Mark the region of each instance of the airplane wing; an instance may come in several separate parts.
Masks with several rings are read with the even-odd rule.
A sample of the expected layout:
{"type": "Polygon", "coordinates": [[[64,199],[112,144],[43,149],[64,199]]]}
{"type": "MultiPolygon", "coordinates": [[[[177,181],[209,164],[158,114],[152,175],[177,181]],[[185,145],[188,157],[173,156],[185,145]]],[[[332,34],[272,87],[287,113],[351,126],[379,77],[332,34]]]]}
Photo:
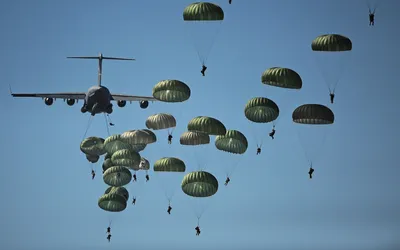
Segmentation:
{"type": "Polygon", "coordinates": [[[80,92],[67,92],[65,93],[22,93],[16,94],[12,93],[10,94],[14,97],[35,97],[44,98],[63,99],[74,99],[76,100],[81,99],[85,99],[86,93],[80,92]]]}
{"type": "Polygon", "coordinates": [[[158,100],[153,97],[137,96],[130,95],[116,94],[111,94],[111,99],[115,101],[156,101],[158,100]]]}

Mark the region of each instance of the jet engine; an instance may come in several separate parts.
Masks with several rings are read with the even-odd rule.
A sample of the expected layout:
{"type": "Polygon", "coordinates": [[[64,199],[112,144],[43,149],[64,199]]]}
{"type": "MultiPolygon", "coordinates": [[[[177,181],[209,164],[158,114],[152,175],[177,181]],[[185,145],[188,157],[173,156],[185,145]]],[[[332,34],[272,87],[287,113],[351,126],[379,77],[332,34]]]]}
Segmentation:
{"type": "Polygon", "coordinates": [[[148,107],[149,103],[148,101],[140,101],[140,106],[142,109],[146,109],[148,107]]]}
{"type": "Polygon", "coordinates": [[[119,100],[118,102],[117,100],[117,105],[121,108],[126,106],[126,101],[124,100],[119,100]]]}
{"type": "Polygon", "coordinates": [[[75,99],[67,99],[67,103],[69,106],[73,106],[75,103],[75,99]]]}
{"type": "Polygon", "coordinates": [[[44,101],[45,99],[45,103],[47,106],[51,106],[53,103],[53,98],[45,98],[44,101]]]}

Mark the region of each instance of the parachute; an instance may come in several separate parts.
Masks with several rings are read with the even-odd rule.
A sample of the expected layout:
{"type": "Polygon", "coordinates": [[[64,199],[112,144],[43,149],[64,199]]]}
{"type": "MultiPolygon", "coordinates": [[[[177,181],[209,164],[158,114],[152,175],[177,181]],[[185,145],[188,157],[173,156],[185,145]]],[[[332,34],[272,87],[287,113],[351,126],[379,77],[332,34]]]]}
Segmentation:
{"type": "Polygon", "coordinates": [[[187,174],[184,178],[181,185],[183,192],[187,195],[193,197],[199,198],[203,198],[212,196],[217,193],[218,189],[218,182],[216,178],[211,174],[207,172],[203,171],[196,171],[187,174]]]}
{"type": "Polygon", "coordinates": [[[87,155],[98,156],[105,154],[106,152],[104,148],[104,141],[106,141],[102,138],[96,137],[88,137],[81,142],[80,147],[81,151],[87,155]]]}
{"type": "Polygon", "coordinates": [[[180,180],[182,180],[183,173],[186,171],[186,167],[185,163],[181,159],[173,157],[164,157],[154,162],[153,170],[156,175],[157,179],[157,183],[159,183],[160,187],[163,191],[169,203],[171,202],[176,190],[179,185],[180,180]]]}
{"type": "Polygon", "coordinates": [[[311,47],[317,59],[317,63],[321,71],[326,83],[330,93],[335,93],[336,88],[343,71],[348,65],[346,61],[349,61],[350,53],[352,49],[352,43],[350,39],[342,35],[336,34],[327,34],[316,37],[312,42],[311,47]]]}
{"type": "Polygon", "coordinates": [[[228,130],[225,135],[221,136],[217,136],[215,142],[216,149],[226,152],[234,154],[243,154],[247,151],[248,143],[246,138],[240,131],[234,130],[228,130]]]}
{"type": "Polygon", "coordinates": [[[98,202],[98,206],[105,211],[110,212],[113,214],[108,214],[110,226],[114,218],[116,218],[115,213],[116,212],[121,212],[126,209],[127,205],[127,201],[129,198],[129,194],[127,190],[123,187],[110,187],[108,188],[107,188],[104,194],[99,198],[98,202]]]}
{"type": "Polygon", "coordinates": [[[115,152],[112,156],[111,160],[115,167],[116,166],[121,166],[126,167],[132,169],[138,169],[141,159],[140,155],[136,152],[132,150],[124,149],[123,150],[119,150],[115,152]]]}
{"type": "Polygon", "coordinates": [[[151,131],[147,129],[144,129],[140,130],[131,130],[123,133],[120,137],[123,142],[127,144],[134,145],[150,144],[156,142],[156,135],[151,131]]]}
{"type": "Polygon", "coordinates": [[[147,144],[131,144],[131,149],[134,151],[139,153],[140,152],[144,150],[147,146],[147,144]]]}
{"type": "Polygon", "coordinates": [[[189,146],[189,145],[193,146],[200,145],[209,144],[210,142],[210,137],[208,134],[201,132],[191,131],[187,131],[189,132],[184,132],[180,137],[180,144],[189,146]]]}
{"type": "Polygon", "coordinates": [[[194,171],[185,175],[182,181],[181,186],[182,190],[186,195],[190,197],[191,202],[194,206],[195,213],[199,223],[199,221],[206,209],[210,201],[210,197],[215,195],[218,190],[218,182],[216,178],[210,173],[203,171],[194,171]]]}
{"type": "Polygon", "coordinates": [[[131,173],[127,168],[120,166],[114,166],[110,168],[109,168],[105,171],[103,175],[103,179],[106,184],[110,186],[118,187],[126,185],[130,182],[132,178],[132,174],[131,173]]]}
{"type": "Polygon", "coordinates": [[[293,122],[301,124],[309,124],[318,125],[333,124],[334,122],[334,115],[332,111],[327,107],[319,104],[305,104],[295,109],[292,116],[293,122]]]}
{"type": "Polygon", "coordinates": [[[129,192],[123,187],[110,187],[106,189],[105,194],[109,194],[110,192],[110,194],[114,193],[119,195],[125,198],[125,201],[128,201],[129,197],[129,192]]]}
{"type": "Polygon", "coordinates": [[[141,161],[140,163],[138,171],[139,170],[143,170],[148,171],[150,168],[150,163],[146,158],[142,157],[141,156],[141,161]]]}
{"type": "Polygon", "coordinates": [[[176,126],[176,120],[174,116],[170,114],[163,113],[159,113],[159,114],[152,115],[147,118],[146,123],[146,127],[149,129],[157,130],[168,129],[168,135],[172,135],[173,132],[176,126]]]}
{"type": "Polygon", "coordinates": [[[177,102],[183,102],[189,99],[191,94],[190,88],[184,83],[178,80],[164,80],[162,81],[161,81],[155,85],[152,91],[153,93],[153,97],[158,100],[164,102],[168,102],[172,103],[177,102]]]}
{"type": "Polygon", "coordinates": [[[122,141],[121,136],[122,135],[116,134],[118,135],[113,135],[107,138],[104,143],[104,148],[108,154],[107,158],[108,157],[112,156],[116,151],[124,149],[132,149],[132,146],[129,144],[122,141]]]}
{"type": "Polygon", "coordinates": [[[116,193],[109,193],[101,196],[98,201],[98,206],[102,209],[109,212],[120,212],[126,209],[127,203],[126,198],[116,193]]]}
{"type": "Polygon", "coordinates": [[[92,163],[97,163],[99,159],[99,156],[97,155],[86,155],[87,160],[92,163]]]}
{"type": "Polygon", "coordinates": [[[243,157],[241,157],[246,151],[248,147],[248,143],[247,139],[240,131],[234,130],[228,130],[225,135],[221,136],[217,136],[215,140],[215,147],[222,153],[218,155],[218,158],[225,171],[226,176],[229,177],[232,175],[239,161],[243,157]]]}
{"type": "Polygon", "coordinates": [[[147,118],[146,123],[146,127],[149,129],[157,130],[171,128],[176,127],[176,122],[175,117],[170,114],[161,113],[153,115],[152,115],[147,118]]]}
{"type": "Polygon", "coordinates": [[[328,130],[330,126],[327,126],[334,123],[334,114],[328,107],[318,104],[305,104],[298,107],[293,111],[292,118],[293,122],[297,124],[298,133],[300,142],[305,152],[305,155],[310,164],[316,161],[320,151],[321,150],[326,138],[328,130]]]}
{"type": "Polygon", "coordinates": [[[189,121],[187,128],[190,131],[194,131],[201,132],[205,133],[209,135],[225,135],[226,131],[226,129],[223,123],[216,119],[211,117],[203,116],[198,116],[189,121]]]}
{"type": "Polygon", "coordinates": [[[211,51],[214,42],[220,29],[221,24],[224,19],[224,13],[221,7],[213,3],[205,2],[195,2],[186,7],[183,12],[183,19],[188,29],[190,36],[193,40],[194,45],[198,54],[200,62],[204,65],[206,63],[208,56],[211,51]]]}
{"type": "Polygon", "coordinates": [[[248,101],[246,105],[244,110],[246,118],[251,121],[257,123],[268,123],[274,121],[279,115],[279,109],[277,105],[271,100],[267,98],[260,97],[256,97],[248,101]]]}
{"type": "Polygon", "coordinates": [[[264,71],[261,77],[261,82],[266,85],[272,87],[268,89],[268,96],[272,96],[278,100],[282,100],[279,107],[280,115],[273,122],[273,126],[277,125],[282,115],[282,111],[286,112],[288,103],[289,104],[288,100],[295,100],[297,92],[292,90],[300,90],[302,87],[302,80],[299,74],[293,70],[288,68],[276,67],[272,67],[264,71]]]}
{"type": "Polygon", "coordinates": [[[111,159],[112,158],[108,158],[104,160],[102,165],[103,173],[108,169],[112,167],[113,166],[115,165],[113,163],[111,159]]]}
{"type": "Polygon", "coordinates": [[[274,67],[273,67],[264,71],[261,78],[262,83],[268,85],[281,88],[292,89],[301,89],[302,87],[302,80],[299,74],[293,70],[288,68],[274,67]]]}
{"type": "Polygon", "coordinates": [[[251,129],[254,137],[257,143],[258,147],[262,146],[265,137],[270,132],[266,130],[265,123],[272,122],[278,118],[279,114],[279,109],[275,102],[267,98],[261,97],[255,97],[248,101],[245,107],[244,112],[247,119],[252,122],[253,128],[251,129]]]}
{"type": "Polygon", "coordinates": [[[154,163],[153,170],[156,172],[185,172],[186,168],[185,163],[181,160],[177,158],[171,157],[165,157],[158,160],[158,161],[154,163]]]}

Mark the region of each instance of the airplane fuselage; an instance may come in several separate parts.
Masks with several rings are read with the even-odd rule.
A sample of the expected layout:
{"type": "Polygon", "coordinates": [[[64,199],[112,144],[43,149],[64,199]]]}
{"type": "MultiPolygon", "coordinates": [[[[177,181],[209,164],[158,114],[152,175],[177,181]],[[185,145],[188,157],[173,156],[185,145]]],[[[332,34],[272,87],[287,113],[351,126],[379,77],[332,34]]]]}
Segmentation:
{"type": "Polygon", "coordinates": [[[92,86],[87,92],[85,98],[83,107],[81,109],[82,113],[89,112],[90,112],[93,117],[95,114],[104,113],[111,114],[113,111],[111,101],[111,94],[107,87],[101,86],[92,86]]]}

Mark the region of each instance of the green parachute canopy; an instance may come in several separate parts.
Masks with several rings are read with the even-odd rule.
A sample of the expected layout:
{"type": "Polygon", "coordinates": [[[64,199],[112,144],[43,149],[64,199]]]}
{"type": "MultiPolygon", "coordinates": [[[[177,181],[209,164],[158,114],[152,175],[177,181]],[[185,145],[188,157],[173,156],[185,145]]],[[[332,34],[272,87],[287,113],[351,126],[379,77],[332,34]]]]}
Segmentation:
{"type": "Polygon", "coordinates": [[[146,158],[142,157],[141,156],[141,161],[138,169],[136,170],[146,170],[146,171],[150,169],[150,163],[146,158]]]}
{"type": "Polygon", "coordinates": [[[323,35],[319,36],[313,40],[311,46],[313,51],[334,52],[339,52],[348,51],[352,50],[352,44],[351,40],[347,37],[337,34],[325,34],[327,35],[323,35]]]}
{"type": "Polygon", "coordinates": [[[111,154],[107,153],[106,154],[104,157],[104,159],[111,159],[111,154]]]}
{"type": "Polygon", "coordinates": [[[334,113],[328,107],[318,104],[305,104],[296,108],[293,112],[292,116],[293,122],[303,124],[320,125],[333,124],[334,122],[334,113]]]}
{"type": "Polygon", "coordinates": [[[119,212],[124,211],[127,205],[126,199],[122,196],[118,194],[114,193],[110,193],[101,196],[98,201],[98,206],[102,209],[106,211],[113,212],[119,212]]]}
{"type": "Polygon", "coordinates": [[[183,145],[192,146],[208,144],[210,143],[210,136],[207,134],[202,132],[188,131],[189,132],[184,132],[180,137],[180,144],[183,145]]]}
{"type": "Polygon", "coordinates": [[[94,163],[98,162],[99,158],[99,156],[97,155],[86,155],[86,157],[89,162],[94,163]]]}
{"type": "Polygon", "coordinates": [[[150,139],[150,142],[146,144],[148,144],[153,143],[157,141],[157,139],[156,134],[152,131],[148,129],[143,129],[141,130],[145,132],[149,135],[150,139]]]}
{"type": "Polygon", "coordinates": [[[138,152],[138,153],[142,151],[146,148],[147,144],[131,144],[131,146],[132,150],[138,152]]]}
{"type": "Polygon", "coordinates": [[[114,166],[113,162],[112,162],[111,158],[108,158],[104,160],[102,165],[103,173],[108,169],[114,166]]]}
{"type": "Polygon", "coordinates": [[[184,21],[222,21],[224,18],[224,13],[221,7],[215,4],[207,2],[197,2],[191,4],[184,9],[183,13],[183,17],[184,21]]]}
{"type": "Polygon", "coordinates": [[[122,149],[117,151],[113,154],[111,159],[114,166],[121,166],[133,169],[139,166],[141,158],[139,154],[140,153],[134,152],[136,151],[126,149],[122,149]]]}
{"type": "Polygon", "coordinates": [[[170,114],[163,113],[159,113],[159,114],[152,115],[147,118],[146,123],[146,127],[149,129],[157,130],[171,128],[176,127],[176,121],[174,117],[170,114]]]}
{"type": "Polygon", "coordinates": [[[185,163],[181,160],[177,158],[171,157],[165,157],[158,160],[154,163],[153,170],[156,172],[185,172],[186,168],[185,163]]]}
{"type": "Polygon", "coordinates": [[[122,196],[122,198],[123,196],[126,202],[129,198],[129,192],[123,187],[111,187],[107,188],[104,194],[117,194],[122,196]]]}
{"type": "Polygon", "coordinates": [[[266,123],[271,122],[277,119],[279,115],[279,109],[277,105],[271,100],[267,98],[261,97],[255,97],[248,101],[248,103],[246,104],[244,112],[247,119],[253,122],[260,123],[266,123]]]}
{"type": "Polygon", "coordinates": [[[226,129],[223,123],[216,119],[211,117],[203,116],[199,116],[194,118],[190,121],[189,122],[187,127],[189,131],[194,131],[201,132],[205,133],[209,135],[225,135],[226,131],[226,129]]]}
{"type": "Polygon", "coordinates": [[[267,85],[284,88],[291,89],[301,89],[302,87],[302,80],[299,74],[293,70],[288,68],[274,67],[272,67],[263,72],[261,79],[262,83],[267,85]]]}
{"type": "Polygon", "coordinates": [[[121,136],[122,135],[116,134],[118,135],[113,135],[107,138],[104,143],[104,147],[108,154],[111,155],[115,153],[116,151],[124,149],[132,149],[132,146],[129,144],[122,141],[121,136]]]}
{"type": "Polygon", "coordinates": [[[104,181],[107,185],[117,187],[126,185],[130,182],[132,178],[132,174],[131,173],[127,168],[120,166],[113,166],[105,171],[103,175],[103,179],[104,181]]]}
{"type": "Polygon", "coordinates": [[[234,130],[228,130],[226,134],[222,136],[217,136],[215,141],[215,145],[218,150],[224,151],[229,153],[238,154],[244,154],[246,151],[248,147],[248,142],[246,138],[240,131],[234,130]]]}
{"type": "Polygon", "coordinates": [[[106,153],[104,147],[104,139],[99,137],[88,137],[81,142],[80,146],[80,150],[84,153],[88,155],[96,155],[98,156],[102,155],[106,153]]]}
{"type": "Polygon", "coordinates": [[[184,83],[178,80],[163,80],[156,84],[153,89],[153,97],[158,100],[164,102],[183,102],[189,99],[191,94],[190,88],[184,83]]]}
{"type": "Polygon", "coordinates": [[[195,197],[203,198],[205,197],[209,197],[215,194],[218,190],[218,182],[216,178],[211,174],[207,172],[203,171],[194,171],[185,175],[182,182],[181,187],[184,193],[190,196],[195,197]]]}
{"type": "Polygon", "coordinates": [[[150,144],[156,142],[156,135],[151,131],[147,129],[143,129],[139,130],[133,130],[127,131],[122,134],[121,135],[121,140],[126,143],[131,145],[146,144],[150,144]]]}

